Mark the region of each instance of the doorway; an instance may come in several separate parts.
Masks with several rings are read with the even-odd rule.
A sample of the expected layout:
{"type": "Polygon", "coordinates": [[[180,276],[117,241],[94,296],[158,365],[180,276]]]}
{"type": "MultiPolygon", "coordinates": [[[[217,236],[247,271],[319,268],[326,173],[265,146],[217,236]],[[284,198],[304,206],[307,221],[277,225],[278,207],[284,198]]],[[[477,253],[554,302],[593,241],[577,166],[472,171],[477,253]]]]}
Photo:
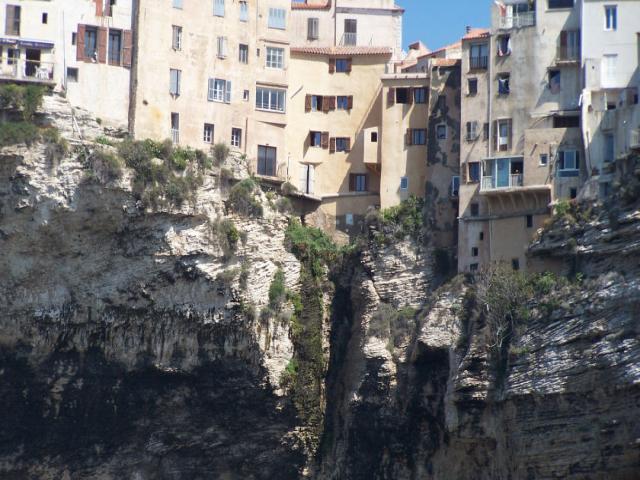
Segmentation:
{"type": "Polygon", "coordinates": [[[25,75],[28,77],[35,77],[37,72],[40,67],[41,51],[36,49],[26,49],[26,60],[25,75]]]}

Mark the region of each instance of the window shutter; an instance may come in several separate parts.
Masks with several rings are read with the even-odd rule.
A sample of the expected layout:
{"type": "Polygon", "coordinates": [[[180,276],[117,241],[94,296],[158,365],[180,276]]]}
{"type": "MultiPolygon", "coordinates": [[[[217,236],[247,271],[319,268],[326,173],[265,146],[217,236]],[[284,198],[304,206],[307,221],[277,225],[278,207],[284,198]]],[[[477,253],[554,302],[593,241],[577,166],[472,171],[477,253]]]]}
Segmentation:
{"type": "Polygon", "coordinates": [[[226,85],[225,100],[226,103],[230,103],[231,101],[231,90],[232,86],[231,81],[226,81],[226,85]]]}
{"type": "Polygon", "coordinates": [[[112,8],[111,2],[112,1],[108,0],[107,1],[104,8],[104,16],[112,16],[112,11],[111,6],[112,8]]]}
{"type": "Polygon", "coordinates": [[[346,152],[350,152],[351,150],[351,138],[347,138],[345,142],[345,150],[346,152]]]}
{"type": "Polygon", "coordinates": [[[575,167],[578,171],[580,168],[580,156],[578,151],[576,151],[575,154],[575,167]]]}
{"type": "Polygon", "coordinates": [[[405,143],[407,146],[411,146],[412,145],[413,135],[413,129],[407,129],[405,136],[405,143]]]}
{"type": "Polygon", "coordinates": [[[495,119],[493,122],[492,140],[494,148],[495,151],[499,151],[498,138],[498,130],[497,132],[498,127],[498,123],[495,119]]]}
{"type": "Polygon", "coordinates": [[[346,60],[346,73],[350,73],[352,70],[352,60],[353,59],[349,58],[347,59],[346,60]]]}
{"type": "Polygon", "coordinates": [[[213,78],[209,78],[208,81],[208,90],[207,97],[208,101],[213,101],[214,97],[214,88],[215,90],[214,84],[214,80],[213,78]]]}
{"type": "Polygon", "coordinates": [[[331,110],[335,110],[336,108],[336,96],[327,97],[329,98],[329,109],[331,110]]]}
{"type": "Polygon", "coordinates": [[[567,31],[561,31],[560,36],[560,40],[561,54],[564,55],[567,53],[566,50],[568,44],[567,37],[567,31]]]}
{"type": "Polygon", "coordinates": [[[331,139],[330,137],[330,145],[329,149],[330,153],[335,153],[336,149],[336,139],[332,137],[331,139]]]}
{"type": "Polygon", "coordinates": [[[5,34],[7,35],[11,35],[13,31],[13,26],[15,13],[14,9],[16,8],[12,5],[7,5],[6,7],[5,30],[5,34]]]}
{"type": "Polygon", "coordinates": [[[98,27],[97,38],[97,55],[99,63],[106,63],[107,53],[107,27],[98,27]]]}
{"type": "Polygon", "coordinates": [[[353,96],[348,96],[347,99],[347,109],[349,110],[353,109],[353,96]]]}
{"type": "Polygon", "coordinates": [[[103,14],[103,0],[94,0],[96,8],[96,12],[95,15],[98,16],[102,16],[103,14]]]}
{"type": "Polygon", "coordinates": [[[85,37],[86,29],[85,25],[78,25],[76,37],[76,45],[77,61],[84,61],[86,60],[84,55],[85,51],[85,37]]]}
{"type": "Polygon", "coordinates": [[[322,132],[321,135],[321,148],[326,149],[330,148],[329,147],[329,132],[322,132]]]}
{"type": "Polygon", "coordinates": [[[331,74],[335,73],[335,65],[336,63],[335,58],[330,58],[329,61],[329,73],[331,74]]]}
{"type": "Polygon", "coordinates": [[[387,98],[389,107],[395,105],[395,97],[396,93],[395,88],[391,87],[390,89],[389,87],[387,98]]]}
{"type": "Polygon", "coordinates": [[[364,180],[364,191],[368,191],[368,176],[366,173],[364,176],[363,174],[364,180]]]}
{"type": "Polygon", "coordinates": [[[326,96],[323,96],[322,99],[322,111],[327,114],[330,109],[330,97],[326,96]]]}
{"type": "Polygon", "coordinates": [[[413,104],[414,100],[414,88],[409,88],[408,91],[408,102],[406,102],[410,105],[413,104]]]}
{"type": "Polygon", "coordinates": [[[508,141],[507,150],[511,150],[513,148],[512,139],[512,121],[510,118],[507,122],[508,127],[508,141]]]}
{"type": "Polygon", "coordinates": [[[311,110],[311,106],[312,96],[310,95],[306,95],[305,98],[305,112],[310,112],[311,110]]]}
{"type": "Polygon", "coordinates": [[[123,33],[123,67],[131,67],[132,63],[132,30],[125,30],[123,33]]]}
{"type": "Polygon", "coordinates": [[[354,191],[356,190],[356,175],[354,174],[350,174],[349,177],[349,191],[353,192],[354,191]]]}

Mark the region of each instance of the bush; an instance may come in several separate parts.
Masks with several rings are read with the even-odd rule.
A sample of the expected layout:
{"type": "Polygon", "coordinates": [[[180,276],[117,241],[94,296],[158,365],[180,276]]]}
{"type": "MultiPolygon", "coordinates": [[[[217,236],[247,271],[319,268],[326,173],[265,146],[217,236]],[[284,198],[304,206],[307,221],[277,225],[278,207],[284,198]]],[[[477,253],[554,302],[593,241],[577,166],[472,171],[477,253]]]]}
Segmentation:
{"type": "Polygon", "coordinates": [[[240,239],[240,234],[232,220],[228,219],[216,220],[213,224],[210,224],[210,232],[213,236],[217,244],[223,252],[226,259],[231,258],[237,249],[238,240],[240,239]]]}
{"type": "Polygon", "coordinates": [[[39,132],[36,126],[27,122],[2,122],[0,125],[0,147],[9,146],[23,143],[29,145],[35,142],[39,139],[39,132]]]}
{"type": "Polygon", "coordinates": [[[21,110],[24,122],[31,122],[37,110],[41,107],[45,90],[43,86],[29,85],[25,86],[12,84],[0,85],[0,109],[10,109],[21,110]]]}
{"type": "Polygon", "coordinates": [[[95,137],[95,143],[97,143],[101,145],[110,146],[115,146],[115,143],[106,137],[102,135],[95,137]]]}
{"type": "Polygon", "coordinates": [[[90,155],[88,162],[88,166],[93,177],[103,184],[107,184],[120,179],[122,176],[124,166],[122,160],[118,157],[102,150],[96,150],[90,155]]]}
{"type": "Polygon", "coordinates": [[[279,212],[283,214],[287,214],[293,212],[293,205],[290,199],[284,197],[279,199],[276,203],[276,207],[279,212]]]}
{"type": "Polygon", "coordinates": [[[227,159],[229,155],[230,151],[229,147],[224,143],[216,143],[212,148],[214,163],[217,166],[221,166],[227,159]]]}
{"type": "Polygon", "coordinates": [[[263,217],[263,208],[259,200],[255,198],[255,193],[257,186],[254,180],[249,178],[238,183],[231,189],[227,203],[228,207],[233,211],[240,214],[256,217],[263,217]]]}
{"type": "Polygon", "coordinates": [[[61,138],[57,128],[53,127],[43,130],[41,135],[46,147],[45,148],[45,154],[49,163],[56,162],[62,158],[68,153],[69,149],[67,141],[63,138],[61,138]]]}
{"type": "Polygon", "coordinates": [[[291,183],[287,181],[282,184],[281,188],[281,192],[285,195],[290,195],[294,193],[298,192],[298,189],[291,183]]]}
{"type": "Polygon", "coordinates": [[[271,309],[275,311],[279,311],[283,303],[286,298],[286,292],[284,271],[280,268],[279,268],[274,275],[272,282],[269,289],[269,305],[271,309]]]}
{"type": "Polygon", "coordinates": [[[327,235],[321,230],[316,228],[303,226],[299,220],[295,219],[290,222],[285,234],[285,238],[287,246],[296,257],[307,264],[313,277],[318,278],[324,273],[324,265],[329,265],[336,259],[338,252],[337,247],[327,235]]]}

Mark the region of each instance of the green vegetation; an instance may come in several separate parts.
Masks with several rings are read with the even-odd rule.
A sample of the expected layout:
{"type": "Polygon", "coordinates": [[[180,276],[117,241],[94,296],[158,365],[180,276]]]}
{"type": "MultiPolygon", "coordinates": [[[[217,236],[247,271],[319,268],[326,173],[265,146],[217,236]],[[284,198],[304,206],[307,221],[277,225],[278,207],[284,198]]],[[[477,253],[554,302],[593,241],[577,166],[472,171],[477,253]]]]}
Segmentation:
{"type": "Polygon", "coordinates": [[[424,200],[412,195],[407,200],[403,201],[400,205],[386,209],[382,211],[376,210],[369,211],[365,217],[365,223],[370,226],[374,226],[377,230],[374,234],[374,240],[380,245],[387,245],[392,243],[397,239],[401,240],[410,237],[415,239],[419,239],[422,233],[424,200]]]}
{"type": "Polygon", "coordinates": [[[216,143],[212,148],[212,152],[215,166],[221,166],[225,162],[229,155],[230,151],[229,147],[223,143],[216,143]]]}
{"type": "Polygon", "coordinates": [[[38,141],[40,137],[38,128],[34,124],[22,121],[20,122],[4,122],[0,123],[0,147],[2,147],[24,143],[25,144],[30,145],[38,141]]]}
{"type": "Polygon", "coordinates": [[[306,265],[314,278],[320,278],[324,272],[325,265],[329,265],[337,258],[338,250],[336,246],[328,236],[321,230],[317,228],[303,226],[299,220],[295,219],[290,222],[285,234],[287,245],[294,255],[306,265]]]}
{"type": "Polygon", "coordinates": [[[228,219],[217,220],[209,223],[209,230],[213,240],[214,240],[223,252],[224,257],[228,260],[233,256],[237,249],[238,242],[241,237],[240,233],[232,220],[228,219]]]}
{"type": "Polygon", "coordinates": [[[277,201],[275,205],[276,209],[281,213],[284,214],[288,214],[292,212],[293,212],[293,206],[291,200],[285,197],[280,197],[277,201]]]}
{"type": "Polygon", "coordinates": [[[33,85],[25,85],[6,84],[0,86],[0,109],[5,110],[20,110],[24,122],[31,122],[33,119],[37,110],[41,107],[45,91],[44,87],[33,85]]]}
{"type": "Polygon", "coordinates": [[[380,303],[377,309],[372,316],[369,324],[368,335],[382,339],[388,339],[387,349],[393,353],[393,348],[401,345],[411,333],[415,325],[417,310],[409,306],[399,309],[387,303],[380,303]]]}
{"type": "Polygon", "coordinates": [[[252,178],[248,178],[243,180],[232,187],[227,201],[227,205],[229,209],[239,214],[254,217],[262,217],[264,212],[261,202],[256,196],[258,189],[256,182],[252,178]]]}
{"type": "Polygon", "coordinates": [[[284,272],[280,267],[276,272],[273,279],[269,289],[269,307],[276,312],[280,310],[284,301],[285,301],[287,292],[285,285],[285,279],[284,272]]]}
{"type": "Polygon", "coordinates": [[[115,146],[115,144],[113,141],[102,135],[95,137],[95,143],[106,146],[115,146]]]}
{"type": "Polygon", "coordinates": [[[288,182],[284,182],[281,186],[281,190],[282,194],[287,195],[292,195],[290,194],[295,193],[299,190],[293,184],[287,181],[288,182]]]}
{"type": "Polygon", "coordinates": [[[45,144],[45,154],[49,163],[57,162],[65,156],[69,151],[69,146],[67,142],[64,138],[60,137],[59,130],[54,127],[53,127],[42,130],[41,135],[42,139],[45,144]]]}
{"type": "Polygon", "coordinates": [[[96,181],[103,184],[107,184],[119,180],[123,174],[124,162],[117,156],[104,150],[97,149],[88,157],[87,165],[89,168],[88,179],[96,181]]]}

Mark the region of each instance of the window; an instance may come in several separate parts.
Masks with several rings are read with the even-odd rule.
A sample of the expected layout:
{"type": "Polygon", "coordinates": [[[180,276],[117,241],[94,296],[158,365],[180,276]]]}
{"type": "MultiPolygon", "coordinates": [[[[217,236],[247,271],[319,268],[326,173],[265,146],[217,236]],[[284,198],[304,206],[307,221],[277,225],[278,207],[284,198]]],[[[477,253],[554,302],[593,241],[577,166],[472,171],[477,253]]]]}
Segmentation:
{"type": "Polygon", "coordinates": [[[508,56],[512,53],[511,48],[511,42],[510,35],[499,35],[496,42],[497,49],[497,53],[498,57],[508,56]]]}
{"type": "Polygon", "coordinates": [[[13,65],[18,63],[20,56],[20,50],[18,49],[8,48],[7,51],[7,65],[13,65]]]}
{"type": "Polygon", "coordinates": [[[250,91],[248,90],[243,90],[243,100],[245,101],[249,101],[250,93],[250,91]]]}
{"type": "Polygon", "coordinates": [[[77,43],[77,34],[76,32],[72,32],[71,45],[75,46],[77,43]]]}
{"type": "Polygon", "coordinates": [[[218,79],[210,78],[208,81],[208,95],[207,97],[208,101],[222,102],[226,103],[230,103],[231,99],[231,81],[226,80],[222,79],[218,79]]]}
{"type": "Polygon", "coordinates": [[[319,37],[319,19],[317,18],[308,18],[307,21],[307,36],[308,40],[317,40],[319,37]]]}
{"type": "Polygon", "coordinates": [[[346,137],[339,137],[335,138],[335,151],[338,152],[349,152],[350,150],[350,139],[346,137]]]}
{"type": "Polygon", "coordinates": [[[496,121],[496,130],[495,134],[496,142],[496,150],[501,151],[506,151],[510,150],[511,146],[511,122],[510,118],[505,120],[500,120],[496,121]]]}
{"type": "Polygon", "coordinates": [[[322,96],[316,95],[312,95],[311,98],[311,103],[310,110],[313,111],[322,111],[323,109],[324,97],[322,96]]]}
{"type": "Polygon", "coordinates": [[[426,88],[421,87],[419,88],[415,88],[413,89],[414,99],[414,103],[419,104],[425,104],[427,100],[427,92],[426,88]]]}
{"type": "Polygon", "coordinates": [[[542,166],[547,166],[548,164],[548,154],[540,154],[539,161],[539,165],[542,166]]]}
{"type": "Polygon", "coordinates": [[[345,19],[344,24],[344,38],[343,45],[353,46],[357,45],[357,19],[345,19]]]}
{"type": "Polygon", "coordinates": [[[109,34],[108,57],[110,65],[121,65],[122,40],[122,32],[118,30],[114,30],[110,29],[109,34]]]}
{"type": "Polygon", "coordinates": [[[258,160],[257,169],[259,175],[272,176],[276,176],[276,149],[277,148],[273,147],[258,145],[258,160]]]}
{"type": "Polygon", "coordinates": [[[93,28],[86,28],[84,37],[84,57],[90,59],[97,60],[97,29],[93,28]]]}
{"type": "Polygon", "coordinates": [[[356,192],[367,192],[367,174],[350,174],[350,179],[349,177],[350,182],[349,191],[356,192]]]}
{"type": "Polygon", "coordinates": [[[441,124],[436,126],[436,138],[439,140],[443,140],[447,138],[447,127],[445,124],[441,124]]]}
{"type": "Polygon", "coordinates": [[[353,226],[354,224],[354,218],[353,213],[346,213],[345,216],[345,224],[348,226],[353,226]]]}
{"type": "Polygon", "coordinates": [[[231,137],[231,146],[235,147],[236,148],[240,148],[242,143],[242,130],[239,128],[232,128],[231,137]]]}
{"type": "Polygon", "coordinates": [[[480,44],[471,45],[470,50],[470,69],[474,70],[487,69],[488,65],[488,44],[484,43],[480,44]]]}
{"type": "Polygon", "coordinates": [[[479,216],[479,204],[477,203],[471,203],[470,206],[470,213],[472,217],[476,217],[479,216]]]}
{"type": "Polygon", "coordinates": [[[573,8],[574,4],[574,0],[548,0],[548,5],[549,9],[573,8]]]}
{"type": "Polygon", "coordinates": [[[183,0],[172,0],[172,4],[173,8],[182,9],[183,7],[183,0]]]}
{"type": "Polygon", "coordinates": [[[605,84],[610,84],[615,82],[617,66],[618,54],[604,54],[602,60],[602,82],[605,84]]]}
{"type": "Polygon", "coordinates": [[[180,26],[173,25],[172,28],[172,48],[177,51],[180,51],[182,48],[182,27],[180,26]]]}
{"type": "Polygon", "coordinates": [[[561,88],[561,74],[560,70],[549,70],[548,77],[549,75],[549,88],[552,94],[556,94],[560,92],[561,88]]]}
{"type": "Polygon", "coordinates": [[[605,11],[605,31],[613,31],[617,30],[617,6],[613,5],[608,5],[604,7],[605,11]]]}
{"type": "Polygon", "coordinates": [[[469,182],[474,183],[478,183],[480,180],[480,163],[478,162],[469,162],[468,165],[468,174],[469,182]]]}
{"type": "Polygon", "coordinates": [[[248,5],[246,1],[240,1],[239,4],[240,10],[239,17],[240,21],[245,22],[249,21],[248,20],[248,5]]]}
{"type": "Polygon", "coordinates": [[[514,271],[518,271],[520,268],[520,263],[519,259],[515,258],[516,259],[512,259],[512,268],[514,271]]]}
{"type": "Polygon", "coordinates": [[[580,54],[581,32],[578,30],[569,30],[560,32],[560,48],[558,56],[560,60],[569,61],[576,61],[580,59],[580,54]]]}
{"type": "Polygon", "coordinates": [[[409,182],[408,177],[404,176],[400,178],[400,190],[402,191],[406,191],[408,190],[409,182]]]}
{"type": "Polygon", "coordinates": [[[281,29],[283,30],[286,29],[286,10],[277,8],[269,8],[268,28],[281,29]]]}
{"type": "Polygon", "coordinates": [[[203,133],[203,139],[204,143],[208,143],[209,144],[213,143],[214,129],[214,125],[206,123],[204,124],[203,133]]]}
{"type": "Polygon", "coordinates": [[[427,133],[426,129],[412,129],[412,144],[415,145],[426,145],[426,137],[427,133]]]}
{"type": "Polygon", "coordinates": [[[579,163],[579,152],[572,150],[567,150],[558,152],[558,169],[562,177],[578,176],[580,166],[579,163]]]}
{"type": "Polygon", "coordinates": [[[580,128],[580,117],[577,115],[557,115],[553,117],[553,128],[580,128]]]}
{"type": "Polygon", "coordinates": [[[337,109],[340,110],[348,110],[351,108],[350,105],[350,97],[346,96],[338,96],[337,99],[337,109]]]}
{"type": "Polygon", "coordinates": [[[284,69],[284,49],[282,48],[271,47],[267,47],[266,60],[266,67],[271,68],[284,69]]]}
{"type": "Polygon", "coordinates": [[[225,15],[225,1],[223,0],[214,0],[213,11],[213,15],[215,16],[224,17],[225,15]]]}
{"type": "Polygon", "coordinates": [[[5,34],[7,35],[20,36],[21,11],[21,7],[16,5],[6,5],[5,30],[5,34]]]}
{"type": "Polygon", "coordinates": [[[48,22],[48,14],[47,12],[43,12],[42,15],[42,24],[47,24],[48,22]]]}
{"type": "Polygon", "coordinates": [[[614,135],[610,134],[604,134],[604,152],[603,158],[604,162],[613,162],[615,157],[615,140],[614,135]]]}
{"type": "Polygon", "coordinates": [[[73,83],[78,82],[79,76],[79,72],[78,68],[74,68],[68,67],[67,70],[67,81],[73,83]]]}
{"type": "Polygon", "coordinates": [[[450,191],[450,196],[455,198],[459,196],[460,182],[460,177],[458,176],[453,176],[451,180],[450,191]]]}
{"type": "Polygon", "coordinates": [[[322,148],[322,132],[316,131],[311,131],[310,134],[310,146],[313,147],[322,148]]]}
{"type": "Polygon", "coordinates": [[[474,257],[478,257],[479,255],[479,251],[478,247],[472,247],[471,250],[471,256],[474,257]]]}
{"type": "Polygon", "coordinates": [[[248,45],[244,44],[239,44],[239,62],[245,64],[249,63],[248,62],[248,55],[249,49],[248,45]]]}
{"type": "Polygon", "coordinates": [[[468,80],[468,95],[476,95],[478,90],[478,82],[477,78],[471,78],[469,79],[468,80]]]}
{"type": "Polygon", "coordinates": [[[479,239],[480,241],[484,241],[484,232],[480,232],[479,235],[479,239]]]}
{"type": "Polygon", "coordinates": [[[479,264],[477,263],[472,263],[474,264],[470,264],[469,269],[470,272],[477,272],[479,268],[479,264]]]}
{"type": "MultiPolygon", "coordinates": [[[[571,188],[570,191],[570,199],[574,199],[577,198],[577,188],[571,188]]],[[[605,196],[607,196],[606,194],[605,196]]]]}
{"type": "Polygon", "coordinates": [[[170,94],[176,96],[180,96],[181,84],[181,70],[174,69],[170,69],[170,94]]]}
{"type": "Polygon", "coordinates": [[[227,37],[222,36],[218,36],[217,39],[217,57],[220,58],[226,58],[227,54],[227,37]]]}
{"type": "Polygon", "coordinates": [[[526,215],[526,227],[529,228],[533,228],[533,215],[526,215]]]}
{"type": "Polygon", "coordinates": [[[377,143],[378,141],[378,132],[371,132],[371,134],[370,138],[372,143],[377,143]]]}
{"type": "Polygon", "coordinates": [[[256,87],[256,108],[259,110],[265,110],[284,113],[285,111],[285,104],[286,90],[262,87],[256,87]]]}
{"type": "Polygon", "coordinates": [[[498,74],[498,94],[501,95],[509,95],[510,91],[510,74],[508,73],[500,73],[502,74],[498,74]]]}
{"type": "Polygon", "coordinates": [[[336,59],[335,62],[335,68],[336,72],[343,73],[347,73],[351,71],[351,63],[350,59],[336,59]]]}
{"type": "Polygon", "coordinates": [[[177,113],[173,113],[172,111],[171,116],[171,135],[172,141],[174,144],[178,144],[180,139],[179,136],[179,114],[177,113]]]}
{"type": "Polygon", "coordinates": [[[410,89],[408,88],[396,88],[395,93],[396,91],[396,103],[401,104],[406,104],[410,103],[410,89]]]}
{"type": "Polygon", "coordinates": [[[477,138],[477,122],[473,121],[475,122],[467,122],[466,125],[466,137],[467,141],[475,141],[477,138]]]}

